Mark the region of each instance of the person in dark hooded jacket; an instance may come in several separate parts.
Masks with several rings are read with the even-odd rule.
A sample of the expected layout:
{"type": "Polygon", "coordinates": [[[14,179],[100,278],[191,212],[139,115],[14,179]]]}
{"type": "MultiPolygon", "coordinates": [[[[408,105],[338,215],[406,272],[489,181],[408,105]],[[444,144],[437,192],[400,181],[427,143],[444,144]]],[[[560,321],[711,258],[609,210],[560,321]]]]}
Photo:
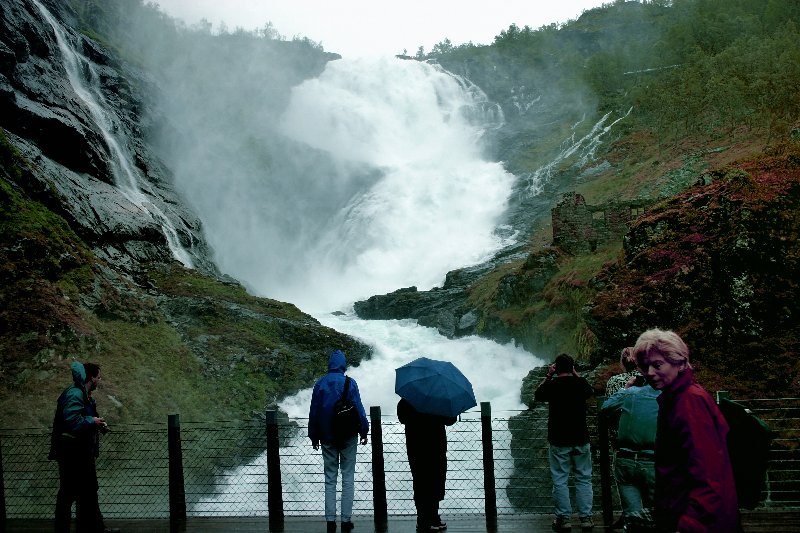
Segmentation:
{"type": "Polygon", "coordinates": [[[59,397],[54,417],[49,459],[58,461],[60,482],[55,511],[55,533],[68,533],[70,529],[72,503],[76,502],[76,514],[77,532],[82,533],[109,532],[119,530],[105,527],[98,501],[98,485],[95,461],[99,454],[99,432],[108,430],[106,422],[98,413],[92,393],[97,388],[100,378],[100,366],[91,363],[72,362],[71,367],[73,384],[66,388],[59,397]]]}
{"type": "Polygon", "coordinates": [[[330,355],[327,374],[318,380],[313,389],[309,413],[308,437],[316,451],[321,445],[324,465],[325,487],[325,516],[327,523],[327,533],[336,532],[336,488],[338,473],[341,467],[342,481],[341,512],[341,526],[343,532],[351,531],[354,527],[351,520],[354,494],[354,480],[357,446],[359,438],[362,445],[367,444],[369,425],[356,381],[351,378],[348,388],[348,397],[356,406],[360,420],[360,430],[339,448],[335,443],[332,424],[334,405],[343,395],[345,384],[346,357],[342,351],[334,350],[330,355]]]}
{"type": "Polygon", "coordinates": [[[456,424],[457,418],[434,415],[418,412],[406,399],[401,399],[396,407],[399,421],[405,426],[406,446],[410,469],[412,475],[415,506],[417,510],[417,532],[442,531],[447,527],[439,515],[439,502],[444,499],[447,467],[447,440],[445,426],[456,424]]]}

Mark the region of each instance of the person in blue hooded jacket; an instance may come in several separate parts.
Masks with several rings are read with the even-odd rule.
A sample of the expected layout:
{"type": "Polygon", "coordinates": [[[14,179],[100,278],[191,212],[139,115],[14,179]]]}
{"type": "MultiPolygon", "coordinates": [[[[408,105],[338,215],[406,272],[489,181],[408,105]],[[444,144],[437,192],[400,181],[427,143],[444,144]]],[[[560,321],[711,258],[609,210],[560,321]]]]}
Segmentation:
{"type": "Polygon", "coordinates": [[[363,445],[367,444],[367,436],[369,429],[369,423],[361,400],[357,383],[351,377],[348,389],[348,397],[355,405],[359,413],[360,423],[359,431],[338,448],[334,441],[332,422],[334,405],[344,392],[346,363],[345,354],[340,350],[334,350],[330,355],[327,374],[319,379],[314,386],[309,413],[308,436],[315,450],[319,449],[321,444],[324,466],[325,490],[325,516],[327,523],[327,533],[336,532],[336,487],[339,468],[342,474],[341,527],[343,532],[351,531],[354,527],[351,520],[354,494],[354,476],[358,441],[363,445]]]}
{"type": "Polygon", "coordinates": [[[98,497],[98,485],[95,461],[99,454],[99,432],[106,432],[108,425],[98,413],[92,392],[97,389],[100,379],[100,368],[97,364],[73,362],[71,368],[73,384],[67,387],[58,398],[52,429],[49,459],[58,461],[60,481],[55,513],[55,533],[68,533],[70,529],[72,502],[76,503],[76,515],[77,531],[87,533],[119,531],[115,528],[106,528],[99,508],[98,497]]]}

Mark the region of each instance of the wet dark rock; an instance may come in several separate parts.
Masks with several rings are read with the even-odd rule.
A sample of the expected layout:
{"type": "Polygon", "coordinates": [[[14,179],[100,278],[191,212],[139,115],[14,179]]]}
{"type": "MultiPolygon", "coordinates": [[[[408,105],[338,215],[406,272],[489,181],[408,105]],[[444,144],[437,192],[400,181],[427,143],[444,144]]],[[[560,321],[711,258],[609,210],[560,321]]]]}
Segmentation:
{"type": "MultiPolygon", "coordinates": [[[[484,263],[448,272],[442,287],[436,287],[426,291],[418,291],[416,287],[405,288],[383,295],[376,295],[354,304],[355,313],[362,319],[416,319],[420,325],[437,329],[439,333],[449,338],[456,338],[476,334],[502,343],[506,343],[522,337],[514,326],[494,312],[522,303],[544,287],[558,269],[557,261],[558,249],[550,249],[538,254],[530,254],[522,248],[513,247],[497,253],[491,260],[484,263]],[[469,289],[501,264],[524,261],[522,268],[506,275],[500,280],[498,288],[492,298],[492,312],[471,302],[469,289]]],[[[525,346],[531,350],[535,346],[525,346]]]]}
{"type": "Polygon", "coordinates": [[[470,311],[466,303],[464,287],[451,280],[449,288],[435,288],[428,291],[418,291],[416,287],[403,288],[385,295],[375,295],[364,301],[355,302],[353,307],[358,317],[365,319],[379,319],[383,320],[415,318],[420,325],[437,328],[441,334],[449,338],[470,334],[474,329],[469,321],[465,322],[466,328],[459,328],[459,318],[470,311]]]}
{"type": "Polygon", "coordinates": [[[66,31],[81,53],[94,63],[103,100],[116,118],[115,134],[132,156],[138,175],[138,192],[126,193],[127,184],[117,184],[111,165],[113,154],[88,108],[76,95],[67,76],[52,29],[33,5],[22,0],[12,0],[4,4],[0,17],[0,124],[9,134],[9,140],[22,155],[37,166],[36,172],[25,173],[27,180],[17,185],[74,224],[79,234],[101,258],[127,271],[135,271],[141,263],[173,261],[173,255],[162,228],[163,222],[153,218],[151,205],[163,212],[177,231],[179,240],[191,257],[195,267],[216,275],[199,220],[172,189],[169,172],[141,135],[141,116],[159,116],[158,110],[147,111],[139,92],[151,87],[151,80],[132,66],[122,63],[97,43],[68,27],[77,16],[61,2],[44,2],[55,17],[67,21],[66,31]]]}

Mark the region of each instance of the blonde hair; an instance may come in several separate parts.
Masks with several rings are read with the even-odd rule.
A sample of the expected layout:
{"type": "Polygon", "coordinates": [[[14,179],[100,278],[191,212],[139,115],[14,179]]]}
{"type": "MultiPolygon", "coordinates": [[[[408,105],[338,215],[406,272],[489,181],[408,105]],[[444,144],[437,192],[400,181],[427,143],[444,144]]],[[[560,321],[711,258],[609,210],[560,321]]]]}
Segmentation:
{"type": "Polygon", "coordinates": [[[620,356],[620,363],[623,367],[626,372],[634,371],[637,367],[637,360],[634,354],[633,347],[626,347],[621,350],[620,356]]]}
{"type": "Polygon", "coordinates": [[[633,350],[633,355],[641,368],[643,358],[654,351],[663,356],[665,360],[676,366],[684,364],[688,368],[692,368],[689,357],[690,353],[687,345],[675,332],[662,330],[655,328],[643,332],[637,340],[633,350]]]}

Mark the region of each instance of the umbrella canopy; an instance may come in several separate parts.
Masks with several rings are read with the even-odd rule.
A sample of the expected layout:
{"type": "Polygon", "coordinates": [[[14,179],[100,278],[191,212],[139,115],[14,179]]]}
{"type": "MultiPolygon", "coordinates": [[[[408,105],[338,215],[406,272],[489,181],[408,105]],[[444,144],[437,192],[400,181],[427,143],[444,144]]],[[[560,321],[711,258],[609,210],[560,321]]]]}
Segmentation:
{"type": "Polygon", "coordinates": [[[419,412],[448,417],[454,417],[477,404],[471,383],[452,363],[421,357],[396,369],[395,392],[407,401],[419,412]]]}

